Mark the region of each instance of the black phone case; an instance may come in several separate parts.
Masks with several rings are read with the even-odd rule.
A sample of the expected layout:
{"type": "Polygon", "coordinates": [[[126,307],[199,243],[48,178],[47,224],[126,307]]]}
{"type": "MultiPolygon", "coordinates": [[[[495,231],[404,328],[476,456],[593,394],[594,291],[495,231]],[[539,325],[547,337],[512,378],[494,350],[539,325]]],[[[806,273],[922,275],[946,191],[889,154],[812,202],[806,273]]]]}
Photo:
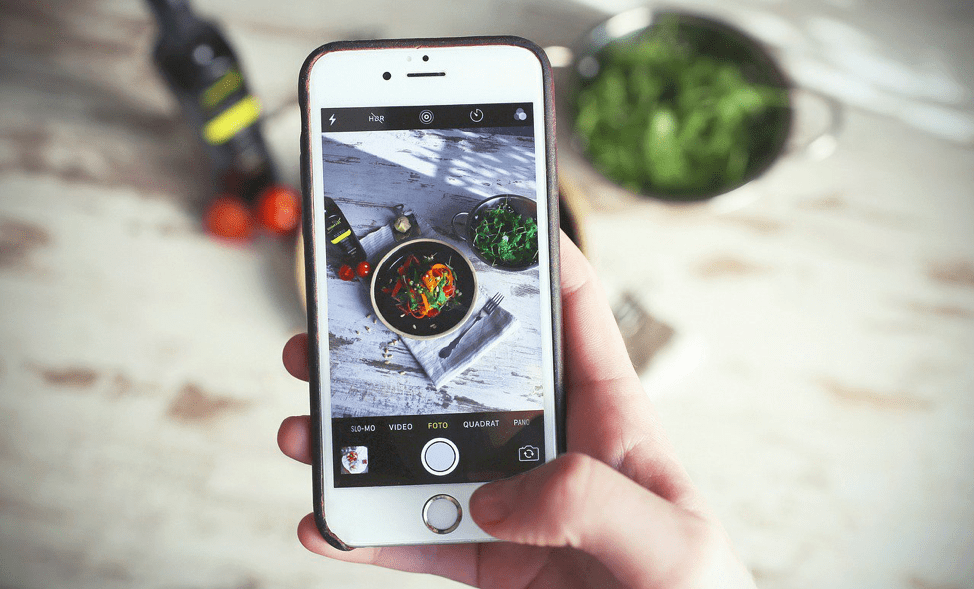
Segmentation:
{"type": "Polygon", "coordinates": [[[309,78],[311,69],[318,58],[330,52],[368,49],[511,45],[525,48],[533,52],[541,63],[544,89],[545,133],[549,228],[550,242],[549,256],[551,261],[552,325],[555,372],[555,414],[557,454],[565,453],[565,403],[563,382],[562,323],[560,290],[559,223],[559,205],[556,166],[555,120],[552,72],[547,56],[539,46],[525,39],[513,36],[482,36],[451,38],[350,41],[334,42],[321,46],[310,54],[303,64],[299,79],[299,102],[302,115],[301,150],[301,173],[304,211],[303,224],[309,344],[310,394],[312,433],[312,465],[315,521],[320,532],[327,542],[338,550],[353,550],[329,530],[324,513],[323,494],[324,478],[322,448],[319,442],[322,438],[319,353],[320,339],[317,291],[314,269],[317,263],[313,245],[316,236],[313,221],[316,204],[313,199],[310,124],[309,78]]]}

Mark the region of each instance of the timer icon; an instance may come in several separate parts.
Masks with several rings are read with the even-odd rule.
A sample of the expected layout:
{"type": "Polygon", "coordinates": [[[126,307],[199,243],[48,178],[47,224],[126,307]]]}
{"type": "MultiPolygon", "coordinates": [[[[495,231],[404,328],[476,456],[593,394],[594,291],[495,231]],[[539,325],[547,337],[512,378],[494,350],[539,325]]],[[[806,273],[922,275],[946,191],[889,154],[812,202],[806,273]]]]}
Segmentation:
{"type": "Polygon", "coordinates": [[[480,109],[474,109],[469,113],[470,118],[473,122],[478,123],[482,121],[484,117],[484,112],[480,109]]]}

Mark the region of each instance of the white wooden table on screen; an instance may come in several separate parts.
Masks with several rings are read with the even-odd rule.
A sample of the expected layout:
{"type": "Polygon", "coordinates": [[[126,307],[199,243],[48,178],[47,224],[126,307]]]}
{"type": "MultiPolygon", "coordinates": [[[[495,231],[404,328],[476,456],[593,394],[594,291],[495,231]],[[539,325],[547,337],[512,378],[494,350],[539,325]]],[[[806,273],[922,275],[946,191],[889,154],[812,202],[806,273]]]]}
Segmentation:
{"type": "MultiPolygon", "coordinates": [[[[329,262],[327,271],[330,357],[333,417],[347,417],[540,409],[542,405],[540,354],[540,304],[538,294],[539,268],[516,272],[499,271],[478,259],[467,244],[455,235],[450,223],[457,212],[470,211],[480,200],[501,194],[517,194],[536,199],[533,138],[529,135],[487,133],[464,130],[385,131],[383,141],[367,140],[363,133],[334,133],[323,138],[324,173],[341,176],[341,191],[328,192],[334,184],[325,183],[325,192],[338,203],[359,237],[389,222],[396,216],[390,205],[405,203],[418,216],[423,237],[439,239],[455,246],[471,260],[477,275],[479,291],[474,309],[478,310],[497,291],[505,297],[501,306],[517,318],[521,327],[452,381],[437,390],[406,347],[393,332],[376,320],[364,281],[343,282],[336,277],[336,265],[329,262]]],[[[460,331],[442,338],[445,346],[460,331]]]]}

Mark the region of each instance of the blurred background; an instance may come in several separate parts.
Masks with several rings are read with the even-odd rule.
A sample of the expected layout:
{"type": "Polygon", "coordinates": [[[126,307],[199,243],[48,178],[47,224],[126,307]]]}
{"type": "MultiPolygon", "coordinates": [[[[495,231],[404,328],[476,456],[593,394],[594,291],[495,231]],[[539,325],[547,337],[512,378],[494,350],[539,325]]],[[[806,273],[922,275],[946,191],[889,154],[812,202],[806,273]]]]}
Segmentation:
{"type": "MultiPolygon", "coordinates": [[[[566,218],[606,286],[642,378],[687,468],[721,519],[761,587],[974,588],[974,5],[968,0],[752,0],[669,2],[666,9],[718,19],[742,31],[778,69],[788,123],[758,169],[675,202],[658,189],[622,188],[591,155],[592,140],[577,132],[579,87],[594,83],[588,32],[608,20],[598,39],[630,35],[656,18],[658,8],[624,0],[345,3],[317,0],[195,0],[196,13],[218,25],[235,52],[250,91],[262,105],[262,137],[278,181],[299,188],[297,74],[306,54],[327,41],[355,38],[517,34],[546,47],[558,68],[560,170],[566,218]]],[[[307,386],[288,377],[279,363],[282,344],[306,325],[295,274],[295,235],[258,228],[248,240],[218,238],[207,216],[221,187],[212,160],[152,59],[158,29],[147,4],[136,0],[1,0],[0,5],[0,586],[7,588],[76,587],[448,587],[452,582],[324,560],[305,551],[295,539],[296,522],[311,509],[310,472],[280,455],[274,438],[281,418],[308,411],[307,386]]]]}

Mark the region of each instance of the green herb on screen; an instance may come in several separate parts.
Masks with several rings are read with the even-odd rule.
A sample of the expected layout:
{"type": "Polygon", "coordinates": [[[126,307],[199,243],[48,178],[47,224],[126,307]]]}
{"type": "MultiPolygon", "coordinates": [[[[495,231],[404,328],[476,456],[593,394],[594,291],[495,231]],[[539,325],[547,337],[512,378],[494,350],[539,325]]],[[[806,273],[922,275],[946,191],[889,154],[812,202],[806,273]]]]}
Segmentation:
{"type": "Polygon", "coordinates": [[[483,213],[480,221],[474,229],[473,245],[487,261],[494,265],[499,263],[511,266],[533,263],[538,258],[538,227],[534,218],[522,216],[505,203],[483,213]]]}

